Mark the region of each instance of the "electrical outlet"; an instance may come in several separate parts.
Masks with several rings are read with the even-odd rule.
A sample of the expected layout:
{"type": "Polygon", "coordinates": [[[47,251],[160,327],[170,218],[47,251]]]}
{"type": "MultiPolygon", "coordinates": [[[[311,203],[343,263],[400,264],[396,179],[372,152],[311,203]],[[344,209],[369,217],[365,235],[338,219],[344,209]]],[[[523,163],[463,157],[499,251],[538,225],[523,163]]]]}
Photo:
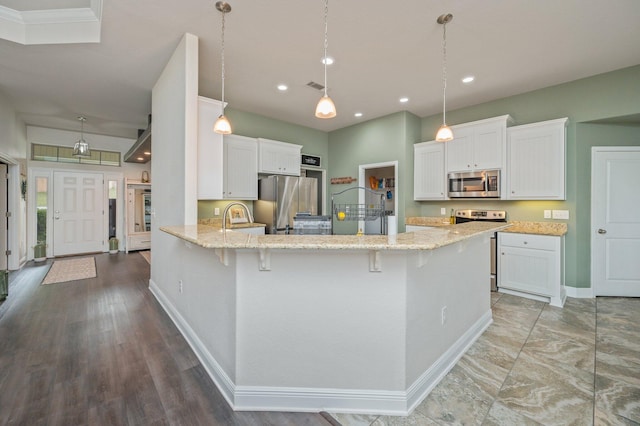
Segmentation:
{"type": "Polygon", "coordinates": [[[214,208],[214,214],[215,216],[219,216],[220,214],[220,208],[216,208],[218,207],[214,208]]]}
{"type": "Polygon", "coordinates": [[[568,220],[569,218],[569,211],[567,210],[554,210],[553,209],[552,214],[553,219],[561,219],[568,220]]]}
{"type": "Polygon", "coordinates": [[[444,306],[441,311],[441,324],[444,325],[445,325],[446,321],[447,308],[448,307],[444,306]]]}
{"type": "Polygon", "coordinates": [[[444,208],[441,208],[440,213],[442,215],[446,215],[446,208],[442,207],[444,208]]]}
{"type": "Polygon", "coordinates": [[[546,219],[550,219],[551,217],[551,210],[544,210],[543,215],[544,218],[546,219]]]}
{"type": "Polygon", "coordinates": [[[183,292],[183,282],[184,281],[180,280],[178,282],[178,289],[180,294],[184,293],[183,292]]]}

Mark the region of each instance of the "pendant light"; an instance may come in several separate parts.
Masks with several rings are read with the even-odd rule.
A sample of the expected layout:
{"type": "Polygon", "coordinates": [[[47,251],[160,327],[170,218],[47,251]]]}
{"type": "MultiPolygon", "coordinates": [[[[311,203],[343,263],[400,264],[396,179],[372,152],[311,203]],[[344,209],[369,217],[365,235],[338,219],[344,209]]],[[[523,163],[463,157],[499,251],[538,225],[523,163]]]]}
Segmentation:
{"type": "Polygon", "coordinates": [[[90,149],[88,144],[85,140],[83,136],[83,126],[86,119],[83,115],[76,118],[81,122],[81,135],[79,140],[75,144],[73,150],[73,156],[78,157],[90,157],[91,153],[90,154],[90,149]]]}
{"type": "Polygon", "coordinates": [[[215,4],[217,10],[222,13],[222,24],[221,47],[221,64],[222,100],[221,98],[222,106],[222,112],[215,123],[213,129],[215,133],[224,134],[232,134],[231,124],[224,115],[225,103],[225,41],[224,37],[225,31],[225,15],[231,11],[231,7],[227,2],[219,1],[215,4]]]}
{"type": "Polygon", "coordinates": [[[443,94],[443,123],[436,133],[436,141],[441,142],[445,142],[453,140],[453,133],[450,127],[446,123],[446,82],[447,78],[446,73],[446,25],[451,22],[453,18],[453,14],[443,14],[437,18],[437,22],[443,26],[443,33],[442,52],[443,56],[442,61],[442,72],[443,94]]]}
{"type": "Polygon", "coordinates": [[[326,119],[335,117],[337,114],[335,106],[327,92],[327,70],[328,30],[328,0],[325,0],[324,19],[325,32],[324,35],[324,56],[323,60],[324,66],[324,94],[319,101],[316,108],[315,116],[319,118],[326,119]]]}

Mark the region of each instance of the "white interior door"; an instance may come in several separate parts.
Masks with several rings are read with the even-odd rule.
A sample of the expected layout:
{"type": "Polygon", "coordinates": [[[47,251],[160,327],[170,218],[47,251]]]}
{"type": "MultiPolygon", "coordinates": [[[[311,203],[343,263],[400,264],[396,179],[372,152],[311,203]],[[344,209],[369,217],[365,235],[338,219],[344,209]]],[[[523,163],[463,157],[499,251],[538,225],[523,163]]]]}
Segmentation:
{"type": "Polygon", "coordinates": [[[592,149],[592,172],[591,273],[592,285],[596,296],[617,296],[640,297],[640,191],[637,186],[640,181],[640,147],[612,148],[597,147],[592,149]]]}
{"type": "Polygon", "coordinates": [[[7,216],[8,200],[7,196],[8,190],[8,182],[7,178],[8,172],[8,168],[6,164],[0,164],[0,177],[1,175],[0,184],[0,270],[8,270],[8,258],[6,254],[7,248],[7,241],[8,220],[7,216]]]}
{"type": "Polygon", "coordinates": [[[103,251],[105,234],[104,217],[103,176],[98,173],[54,172],[54,223],[53,254],[56,256],[103,251]]]}

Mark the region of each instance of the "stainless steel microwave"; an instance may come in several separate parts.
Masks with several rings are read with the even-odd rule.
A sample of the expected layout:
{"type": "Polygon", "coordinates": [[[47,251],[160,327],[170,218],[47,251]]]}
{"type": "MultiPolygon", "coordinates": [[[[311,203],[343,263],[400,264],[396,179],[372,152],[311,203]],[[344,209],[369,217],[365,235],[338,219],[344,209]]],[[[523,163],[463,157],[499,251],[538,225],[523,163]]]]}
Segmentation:
{"type": "Polygon", "coordinates": [[[500,170],[485,170],[480,171],[453,173],[448,173],[448,196],[451,198],[500,198],[500,170]]]}

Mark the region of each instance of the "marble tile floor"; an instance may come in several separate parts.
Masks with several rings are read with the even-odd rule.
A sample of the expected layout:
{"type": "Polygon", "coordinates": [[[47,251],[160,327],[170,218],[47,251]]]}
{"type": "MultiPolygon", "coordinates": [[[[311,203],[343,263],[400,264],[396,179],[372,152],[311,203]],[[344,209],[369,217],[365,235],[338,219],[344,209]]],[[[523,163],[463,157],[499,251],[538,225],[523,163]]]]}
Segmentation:
{"type": "Polygon", "coordinates": [[[626,298],[568,299],[563,309],[544,303],[505,294],[492,293],[493,323],[419,406],[408,417],[330,414],[344,426],[455,425],[640,425],[640,298],[626,298]]]}

